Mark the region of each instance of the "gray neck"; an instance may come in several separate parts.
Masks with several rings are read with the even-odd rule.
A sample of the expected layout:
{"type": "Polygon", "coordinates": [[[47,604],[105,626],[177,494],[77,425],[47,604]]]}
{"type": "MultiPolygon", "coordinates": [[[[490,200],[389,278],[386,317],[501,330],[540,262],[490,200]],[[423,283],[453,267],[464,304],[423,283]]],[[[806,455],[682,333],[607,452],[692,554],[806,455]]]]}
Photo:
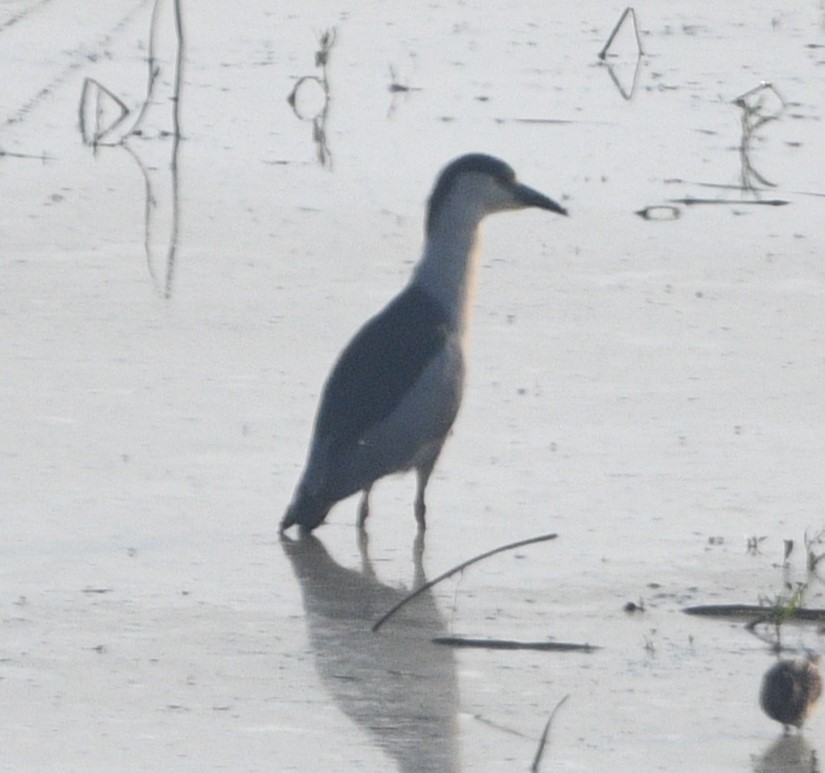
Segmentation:
{"type": "Polygon", "coordinates": [[[447,313],[452,328],[462,335],[466,330],[473,292],[478,249],[480,220],[483,214],[466,209],[452,207],[448,217],[444,216],[431,219],[422,257],[411,278],[411,283],[423,289],[441,305],[447,313]]]}

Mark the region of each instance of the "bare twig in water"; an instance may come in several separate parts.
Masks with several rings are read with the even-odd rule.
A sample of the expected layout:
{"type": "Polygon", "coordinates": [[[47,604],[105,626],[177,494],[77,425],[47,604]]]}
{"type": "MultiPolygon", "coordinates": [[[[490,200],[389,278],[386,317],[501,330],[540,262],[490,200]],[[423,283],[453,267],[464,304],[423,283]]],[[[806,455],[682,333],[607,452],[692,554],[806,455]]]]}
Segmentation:
{"type": "Polygon", "coordinates": [[[762,81],[759,85],[745,92],[734,99],[732,103],[744,109],[754,112],[759,112],[762,106],[761,97],[765,91],[770,91],[775,95],[781,104],[783,109],[787,105],[787,101],[777,88],[770,82],[766,81],[762,81]],[[749,98],[755,96],[760,96],[760,100],[756,105],[752,106],[748,103],[749,98]]]}
{"type": "Polygon", "coordinates": [[[34,154],[26,154],[6,151],[0,148],[0,158],[7,157],[12,158],[41,160],[44,163],[50,160],[54,160],[54,158],[43,153],[38,155],[34,154]]]}
{"type": "Polygon", "coordinates": [[[639,77],[642,59],[644,52],[642,46],[634,9],[628,6],[621,15],[603,48],[598,55],[599,60],[606,65],[608,73],[615,86],[623,98],[628,101],[632,99],[635,93],[639,77]],[[629,52],[625,51],[623,55],[609,51],[628,18],[630,18],[634,32],[636,48],[635,55],[635,64],[631,81],[626,86],[628,75],[626,66],[629,52]],[[622,72],[614,71],[614,63],[620,59],[624,62],[621,67],[622,72]],[[609,52],[613,62],[607,61],[609,52]]]}
{"type": "Polygon", "coordinates": [[[757,132],[766,124],[779,119],[784,111],[787,103],[783,96],[771,82],[763,81],[757,86],[735,98],[732,103],[742,110],[741,121],[742,134],[739,149],[741,168],[741,188],[752,191],[756,190],[754,179],[758,184],[768,187],[777,187],[774,183],[770,182],[754,168],[751,158],[751,148],[757,132]],[[773,93],[780,103],[779,109],[772,114],[765,114],[765,97],[768,92],[773,93]]]}
{"type": "Polygon", "coordinates": [[[328,63],[330,53],[336,41],[337,35],[337,28],[331,27],[320,35],[319,40],[319,49],[315,55],[315,62],[316,66],[321,68],[324,74],[325,81],[326,79],[326,70],[328,63]]]}
{"type": "Polygon", "coordinates": [[[753,200],[711,199],[687,197],[688,198],[669,199],[670,202],[683,204],[687,206],[694,205],[733,205],[742,206],[746,205],[751,206],[755,205],[768,206],[784,206],[789,204],[789,201],[780,199],[762,200],[753,200]]]}
{"type": "Polygon", "coordinates": [[[551,713],[546,723],[535,755],[531,765],[531,773],[538,773],[541,761],[546,745],[553,719],[558,710],[569,698],[569,694],[563,697],[557,704],[551,713]]]}
{"type": "Polygon", "coordinates": [[[746,624],[745,629],[768,644],[777,655],[784,650],[782,643],[782,625],[787,621],[795,617],[795,613],[803,607],[807,585],[803,583],[798,583],[795,589],[790,584],[786,585],[792,592],[790,596],[780,594],[766,603],[766,615],[761,619],[755,619],[746,624]],[[773,626],[773,636],[767,636],[756,628],[762,624],[773,626]]]}
{"type": "Polygon", "coordinates": [[[645,208],[634,213],[644,219],[654,221],[670,221],[679,219],[681,212],[677,207],[666,205],[653,205],[645,208]]]}
{"type": "Polygon", "coordinates": [[[543,125],[566,125],[580,123],[582,122],[568,119],[544,118],[517,118],[497,118],[494,120],[498,123],[516,122],[517,123],[543,125]]]}
{"type": "Polygon", "coordinates": [[[394,67],[390,64],[389,66],[390,82],[388,89],[391,93],[406,93],[414,91],[421,91],[421,87],[414,87],[400,83],[394,67]]]}
{"type": "Polygon", "coordinates": [[[390,118],[395,114],[398,101],[398,97],[401,93],[407,97],[413,92],[422,91],[420,87],[409,86],[407,83],[401,83],[394,67],[391,63],[389,66],[390,82],[388,89],[392,96],[386,117],[390,118]]]}
{"type": "Polygon", "coordinates": [[[807,568],[810,573],[816,573],[817,567],[825,557],[825,552],[817,552],[825,543],[825,530],[821,530],[811,537],[806,530],[804,537],[804,542],[806,553],[807,568]]]}
{"type": "MultiPolygon", "coordinates": [[[[127,139],[130,134],[141,134],[141,127],[146,112],[153,104],[153,95],[157,79],[161,72],[156,53],[157,37],[160,33],[160,22],[161,2],[157,0],[153,9],[150,27],[149,50],[147,60],[148,69],[147,82],[147,94],[140,111],[130,131],[121,141],[127,139]]],[[[172,103],[172,133],[175,138],[180,138],[180,121],[179,117],[180,95],[184,57],[184,32],[179,0],[173,0],[173,19],[177,45],[175,58],[172,103]]]]}
{"type": "Polygon", "coordinates": [[[530,736],[515,729],[495,722],[486,718],[480,714],[474,714],[472,718],[477,721],[495,730],[521,738],[530,740],[530,736]]]}
{"type": "Polygon", "coordinates": [[[129,109],[121,99],[110,90],[91,77],[86,77],[83,84],[78,109],[79,124],[83,142],[87,145],[95,146],[101,142],[105,135],[115,129],[129,114],[129,109]],[[104,100],[110,101],[117,109],[118,115],[110,120],[107,125],[103,126],[104,100]]]}
{"type": "Polygon", "coordinates": [[[493,549],[468,560],[451,569],[432,580],[427,582],[403,599],[384,614],[372,627],[373,632],[377,631],[392,615],[409,602],[435,585],[475,563],[501,552],[536,543],[556,539],[558,534],[552,533],[515,542],[493,549]]]}
{"type": "Polygon", "coordinates": [[[717,183],[704,181],[688,180],[684,178],[673,177],[663,179],[664,184],[671,184],[688,185],[702,187],[706,187],[718,189],[734,190],[741,191],[741,184],[725,183],[717,183]]]}
{"type": "Polygon", "coordinates": [[[450,636],[436,637],[431,640],[433,643],[458,647],[491,649],[500,650],[524,650],[565,652],[570,651],[592,652],[600,648],[589,644],[585,644],[561,642],[525,642],[513,640],[485,639],[478,639],[450,636]]]}
{"type": "Polygon", "coordinates": [[[315,54],[315,65],[321,69],[321,76],[311,75],[303,76],[297,80],[287,99],[296,117],[303,121],[311,121],[313,129],[312,134],[316,149],[317,159],[322,166],[331,167],[332,159],[327,142],[327,135],[326,130],[331,100],[331,90],[328,72],[329,58],[337,38],[337,31],[335,27],[331,27],[319,36],[319,48],[315,54]],[[305,113],[298,103],[299,91],[303,85],[316,83],[322,89],[323,101],[322,106],[313,115],[305,113]]]}
{"type": "MultiPolygon", "coordinates": [[[[124,131],[115,140],[103,142],[104,138],[124,122],[131,112],[117,95],[94,79],[87,77],[84,81],[78,110],[81,133],[84,143],[96,149],[98,145],[121,146],[132,136],[139,136],[143,134],[142,126],[147,112],[158,101],[155,96],[156,85],[161,71],[157,53],[157,39],[161,32],[161,1],[156,0],[150,21],[147,63],[148,71],[145,98],[130,128],[124,131]],[[104,114],[103,98],[117,108],[118,114],[108,125],[101,125],[104,114]]],[[[178,141],[181,135],[180,116],[180,103],[185,55],[185,35],[179,0],[173,0],[172,5],[176,44],[174,63],[173,89],[169,99],[172,104],[172,131],[160,131],[161,136],[171,135],[178,141]]],[[[173,156],[173,164],[178,163],[173,156]]]]}
{"type": "MultiPolygon", "coordinates": [[[[738,604],[730,604],[728,605],[704,605],[691,607],[683,609],[684,613],[692,615],[745,620],[749,621],[749,625],[757,625],[763,622],[771,622],[772,607],[738,604]]],[[[801,608],[796,608],[785,618],[806,622],[825,622],[825,609],[801,608]]]]}
{"type": "Polygon", "coordinates": [[[763,621],[753,621],[745,627],[752,629],[761,622],[772,624],[775,628],[777,651],[781,649],[781,626],[787,621],[793,618],[796,612],[803,607],[807,590],[807,583],[798,583],[795,589],[789,583],[787,587],[792,590],[790,597],[780,593],[770,603],[768,613],[763,621]]]}
{"type": "Polygon", "coordinates": [[[760,546],[763,541],[767,539],[767,536],[757,536],[755,535],[747,538],[746,547],[747,554],[752,555],[760,555],[760,546]]]}
{"type": "MultiPolygon", "coordinates": [[[[683,184],[722,189],[741,190],[742,188],[741,184],[728,184],[686,180],[683,178],[667,178],[662,181],[666,184],[683,184]]],[[[787,192],[795,195],[825,198],[825,192],[797,190],[791,190],[787,192]]],[[[749,189],[750,192],[756,192],[760,193],[765,192],[767,190],[754,187],[749,189]]]]}
{"type": "Polygon", "coordinates": [[[639,57],[644,54],[643,49],[637,25],[635,11],[633,7],[626,7],[615,26],[603,48],[599,53],[598,57],[601,61],[605,60],[609,49],[625,21],[628,16],[631,18],[637,44],[637,49],[639,57]]]}
{"type": "MultiPolygon", "coordinates": [[[[176,53],[175,80],[174,84],[173,109],[173,128],[175,139],[180,139],[180,100],[183,74],[184,54],[185,38],[180,5],[180,1],[176,0],[174,4],[175,27],[178,45],[176,53]]],[[[177,155],[173,154],[173,163],[177,165],[177,155]]]]}

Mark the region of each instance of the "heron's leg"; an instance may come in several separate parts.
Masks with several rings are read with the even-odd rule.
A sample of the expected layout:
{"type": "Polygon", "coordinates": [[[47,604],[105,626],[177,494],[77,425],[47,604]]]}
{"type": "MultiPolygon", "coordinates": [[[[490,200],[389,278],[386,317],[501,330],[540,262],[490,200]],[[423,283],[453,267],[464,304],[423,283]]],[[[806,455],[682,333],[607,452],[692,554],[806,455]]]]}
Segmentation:
{"type": "Polygon", "coordinates": [[[418,526],[419,531],[423,532],[426,528],[426,512],[425,493],[428,482],[438,457],[438,451],[432,458],[417,468],[417,489],[414,508],[415,516],[418,526]]]}
{"type": "Polygon", "coordinates": [[[426,504],[424,498],[424,493],[426,485],[426,482],[422,482],[422,477],[420,474],[418,480],[419,480],[414,509],[415,516],[418,526],[419,531],[423,531],[426,530],[426,504]]]}
{"type": "Polygon", "coordinates": [[[358,528],[363,530],[365,527],[365,522],[369,514],[369,497],[371,489],[371,485],[368,485],[363,491],[361,500],[359,505],[357,523],[358,528]]]}

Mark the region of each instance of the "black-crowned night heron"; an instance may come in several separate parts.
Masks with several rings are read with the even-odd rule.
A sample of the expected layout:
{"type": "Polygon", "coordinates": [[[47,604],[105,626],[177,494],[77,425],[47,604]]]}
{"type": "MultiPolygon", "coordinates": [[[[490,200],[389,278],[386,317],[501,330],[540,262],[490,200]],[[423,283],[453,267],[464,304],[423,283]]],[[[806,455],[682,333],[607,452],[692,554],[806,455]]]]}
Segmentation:
{"type": "Polygon", "coordinates": [[[783,724],[787,730],[790,725],[800,728],[813,711],[822,693],[822,679],[818,668],[819,656],[811,655],[807,657],[780,661],[770,668],[763,677],[760,695],[760,704],[764,712],[771,718],[783,724]]]}
{"type": "Polygon", "coordinates": [[[455,159],[441,172],[429,200],[423,254],[406,288],[362,328],[342,352],[326,383],[316,418],[306,468],[281,523],[281,532],[295,524],[307,533],[319,525],[335,503],[359,491],[363,492],[357,524],[362,527],[369,512],[369,493],[374,482],[389,474],[416,469],[415,517],[421,530],[425,528],[425,489],[461,403],[465,369],[465,345],[480,223],[485,216],[500,211],[536,207],[565,215],[567,210],[541,193],[518,182],[512,169],[504,162],[488,155],[470,154],[455,159]]]}

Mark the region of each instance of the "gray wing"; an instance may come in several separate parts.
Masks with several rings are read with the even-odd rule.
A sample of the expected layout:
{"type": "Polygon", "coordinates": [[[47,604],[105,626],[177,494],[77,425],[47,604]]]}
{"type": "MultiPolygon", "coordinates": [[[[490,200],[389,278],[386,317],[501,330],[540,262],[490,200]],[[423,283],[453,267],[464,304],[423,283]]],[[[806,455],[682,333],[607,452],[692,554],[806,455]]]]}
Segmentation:
{"type": "Polygon", "coordinates": [[[315,428],[315,442],[329,441],[337,447],[355,444],[363,434],[391,414],[434,357],[443,349],[448,337],[447,318],[441,306],[424,291],[416,287],[408,287],[383,310],[365,324],[343,351],[327,381],[319,408],[315,428]]]}
{"type": "MultiPolygon", "coordinates": [[[[368,446],[364,439],[391,416],[433,362],[449,344],[450,331],[447,316],[440,305],[420,288],[412,286],[406,289],[383,310],[365,324],[341,354],[326,383],[317,415],[310,455],[303,479],[304,490],[309,495],[335,501],[358,491],[384,475],[405,468],[413,454],[408,444],[410,437],[401,437],[390,447],[368,446]]],[[[447,429],[457,411],[457,402],[447,425],[447,429]]]]}

